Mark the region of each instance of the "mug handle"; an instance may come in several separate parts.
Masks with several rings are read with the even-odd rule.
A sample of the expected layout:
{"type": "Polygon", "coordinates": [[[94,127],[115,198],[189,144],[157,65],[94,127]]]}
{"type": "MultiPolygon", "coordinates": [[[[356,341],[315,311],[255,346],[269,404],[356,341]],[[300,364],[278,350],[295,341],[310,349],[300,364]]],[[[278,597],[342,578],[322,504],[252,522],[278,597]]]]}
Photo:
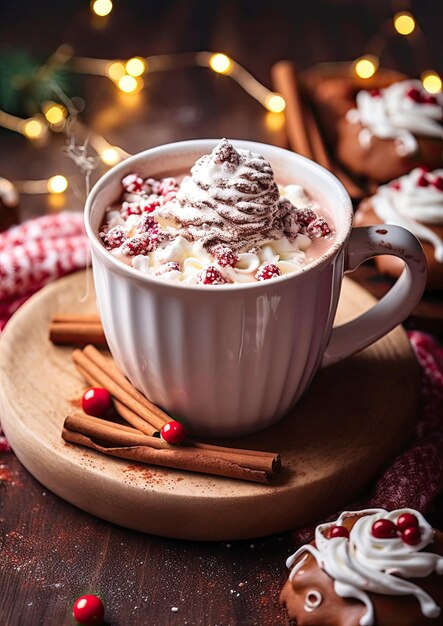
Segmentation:
{"type": "Polygon", "coordinates": [[[351,272],[358,268],[364,261],[378,255],[391,255],[399,257],[405,262],[406,266],[398,280],[386,295],[368,311],[353,320],[333,329],[320,367],[325,367],[342,360],[363,349],[385,335],[406,318],[419,302],[426,286],[427,267],[424,252],[417,238],[405,228],[390,224],[353,228],[348,244],[344,272],[351,272]]]}

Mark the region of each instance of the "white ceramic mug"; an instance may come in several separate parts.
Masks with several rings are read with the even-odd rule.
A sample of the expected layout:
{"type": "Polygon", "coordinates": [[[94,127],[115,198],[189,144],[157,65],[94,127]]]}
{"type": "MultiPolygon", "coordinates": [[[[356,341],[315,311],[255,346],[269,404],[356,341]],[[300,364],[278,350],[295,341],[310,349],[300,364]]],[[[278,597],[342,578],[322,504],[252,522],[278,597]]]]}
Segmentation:
{"type": "Polygon", "coordinates": [[[420,244],[410,232],[400,227],[388,225],[352,229],[353,212],[350,198],[339,181],[322,167],[297,154],[269,145],[235,140],[233,145],[262,154],[272,165],[278,183],[300,183],[333,217],[337,233],[335,242],[324,255],[300,271],[264,282],[215,286],[197,286],[163,282],[128,266],[106,251],[98,236],[106,207],[117,200],[121,193],[121,178],[134,171],[145,177],[163,177],[188,172],[196,159],[212,150],[219,140],[194,140],[165,145],[139,153],[113,168],[97,182],[87,201],[85,212],[86,229],[91,243],[94,278],[99,310],[109,348],[117,364],[135,386],[153,402],[184,421],[192,433],[210,436],[236,436],[265,428],[282,417],[301,396],[319,367],[336,362],[364,348],[384,335],[404,319],[420,300],[426,281],[426,264],[420,244]],[[379,254],[394,254],[406,263],[405,271],[390,292],[367,313],[350,322],[332,330],[343,274],[357,268],[364,260],[379,254]]]}

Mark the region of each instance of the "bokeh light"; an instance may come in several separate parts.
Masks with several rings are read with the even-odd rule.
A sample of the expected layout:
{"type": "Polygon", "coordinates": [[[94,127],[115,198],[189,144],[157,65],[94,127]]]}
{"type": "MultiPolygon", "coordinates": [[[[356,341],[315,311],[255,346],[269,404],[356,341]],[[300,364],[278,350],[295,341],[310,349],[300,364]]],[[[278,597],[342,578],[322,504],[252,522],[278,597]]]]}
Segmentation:
{"type": "Polygon", "coordinates": [[[359,77],[363,79],[367,79],[372,77],[378,69],[378,60],[375,56],[367,55],[368,56],[361,57],[354,62],[353,67],[355,74],[359,77]]]}
{"type": "Polygon", "coordinates": [[[266,98],[264,103],[266,108],[271,112],[275,113],[279,113],[283,112],[286,106],[286,103],[284,99],[280,94],[276,93],[270,93],[266,98]]]}
{"type": "Polygon", "coordinates": [[[120,161],[121,159],[119,151],[115,148],[111,147],[106,149],[101,153],[100,157],[103,162],[107,165],[111,165],[110,166],[114,165],[120,161]]]}
{"type": "Polygon", "coordinates": [[[113,8],[113,4],[111,0],[94,0],[91,4],[91,9],[93,13],[100,17],[104,17],[110,14],[113,8]]]}
{"type": "Polygon", "coordinates": [[[423,86],[427,92],[433,94],[440,93],[442,90],[442,81],[440,77],[436,72],[431,70],[424,72],[421,76],[423,86]]]}
{"type": "Polygon", "coordinates": [[[125,93],[132,93],[136,91],[138,87],[137,79],[132,76],[125,74],[118,81],[118,85],[119,89],[125,93]]]}
{"type": "Polygon", "coordinates": [[[30,139],[38,139],[42,137],[46,130],[44,126],[40,120],[34,118],[30,118],[24,122],[22,131],[25,136],[30,139]]]}
{"type": "Polygon", "coordinates": [[[65,108],[61,105],[54,103],[49,103],[44,109],[44,114],[47,121],[51,124],[56,125],[61,123],[65,118],[67,113],[65,108]]]}
{"type": "Polygon", "coordinates": [[[47,186],[49,193],[54,194],[60,194],[64,192],[68,187],[68,181],[66,177],[61,175],[56,175],[51,177],[48,181],[47,186]]]}
{"type": "Polygon", "coordinates": [[[125,66],[122,62],[116,61],[109,64],[106,70],[108,77],[117,82],[121,77],[125,75],[126,71],[125,66]]]}
{"type": "Polygon", "coordinates": [[[135,57],[128,60],[126,64],[126,73],[133,77],[138,77],[144,74],[146,68],[146,64],[143,58],[139,57],[135,57]]]}
{"type": "Polygon", "coordinates": [[[226,55],[222,53],[216,53],[211,56],[209,60],[209,65],[212,70],[218,73],[227,74],[231,70],[232,66],[232,62],[230,58],[226,55]]]}
{"type": "Polygon", "coordinates": [[[411,34],[414,30],[416,25],[413,17],[411,13],[407,12],[399,12],[394,16],[393,21],[395,30],[400,34],[405,36],[411,34]]]}

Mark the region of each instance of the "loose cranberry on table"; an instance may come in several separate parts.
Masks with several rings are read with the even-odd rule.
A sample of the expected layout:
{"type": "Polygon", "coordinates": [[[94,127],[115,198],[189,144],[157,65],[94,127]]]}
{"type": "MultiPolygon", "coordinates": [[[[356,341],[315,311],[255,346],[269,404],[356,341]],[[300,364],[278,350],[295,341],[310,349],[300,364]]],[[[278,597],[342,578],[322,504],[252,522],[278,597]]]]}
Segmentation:
{"type": "Polygon", "coordinates": [[[105,416],[112,406],[112,398],[110,392],[103,388],[93,387],[85,391],[82,397],[82,409],[87,414],[96,417],[101,417],[105,416]]]}
{"type": "Polygon", "coordinates": [[[89,626],[103,624],[104,618],[104,606],[101,600],[95,595],[89,594],[78,598],[75,602],[73,608],[73,616],[78,624],[89,626]]]}

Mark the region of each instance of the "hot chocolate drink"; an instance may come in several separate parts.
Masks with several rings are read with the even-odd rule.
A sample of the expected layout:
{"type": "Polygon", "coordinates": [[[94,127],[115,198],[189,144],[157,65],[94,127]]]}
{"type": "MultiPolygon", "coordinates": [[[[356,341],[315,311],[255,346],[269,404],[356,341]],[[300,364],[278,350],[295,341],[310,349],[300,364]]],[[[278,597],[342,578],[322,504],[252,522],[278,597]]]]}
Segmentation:
{"type": "Polygon", "coordinates": [[[263,281],[301,270],[312,261],[322,255],[334,241],[335,235],[331,219],[305,191],[299,184],[280,186],[276,183],[271,166],[261,155],[242,149],[237,149],[224,138],[210,154],[200,158],[191,169],[191,174],[180,181],[174,178],[144,179],[136,174],[131,174],[122,179],[123,193],[119,204],[108,208],[100,235],[105,246],[115,256],[139,270],[162,280],[192,284],[214,285],[263,281]]]}

